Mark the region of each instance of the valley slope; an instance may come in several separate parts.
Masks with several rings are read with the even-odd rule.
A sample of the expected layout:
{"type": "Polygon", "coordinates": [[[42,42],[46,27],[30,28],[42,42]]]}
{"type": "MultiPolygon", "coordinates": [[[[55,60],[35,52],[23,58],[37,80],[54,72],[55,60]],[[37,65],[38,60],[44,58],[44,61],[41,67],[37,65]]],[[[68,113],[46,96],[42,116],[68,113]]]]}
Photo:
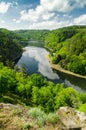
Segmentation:
{"type": "Polygon", "coordinates": [[[45,40],[46,45],[45,46],[51,51],[50,58],[51,58],[53,63],[55,64],[59,64],[61,67],[65,69],[81,75],[86,75],[86,26],[72,26],[70,27],[66,27],[59,29],[51,31],[48,35],[45,40]]]}

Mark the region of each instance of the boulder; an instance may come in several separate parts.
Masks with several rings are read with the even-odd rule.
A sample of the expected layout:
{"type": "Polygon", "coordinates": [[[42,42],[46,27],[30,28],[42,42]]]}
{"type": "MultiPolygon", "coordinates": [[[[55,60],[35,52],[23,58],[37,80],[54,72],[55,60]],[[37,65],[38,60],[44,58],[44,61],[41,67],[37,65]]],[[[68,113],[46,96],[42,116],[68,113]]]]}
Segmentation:
{"type": "Polygon", "coordinates": [[[68,130],[86,130],[86,115],[82,112],[80,112],[74,109],[75,108],[66,107],[62,107],[58,110],[58,114],[59,118],[63,124],[64,124],[67,129],[68,130]]]}

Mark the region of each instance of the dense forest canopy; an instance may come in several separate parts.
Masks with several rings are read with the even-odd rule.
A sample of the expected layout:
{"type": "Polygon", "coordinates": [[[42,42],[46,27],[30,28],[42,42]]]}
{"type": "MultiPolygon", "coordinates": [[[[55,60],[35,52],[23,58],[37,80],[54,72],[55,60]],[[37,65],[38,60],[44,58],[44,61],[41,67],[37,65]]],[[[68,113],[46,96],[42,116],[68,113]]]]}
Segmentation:
{"type": "Polygon", "coordinates": [[[0,65],[0,98],[0,102],[7,102],[15,104],[19,103],[23,103],[32,107],[38,107],[42,109],[46,112],[49,112],[56,111],[62,106],[69,106],[74,108],[79,109],[84,106],[86,109],[86,94],[83,94],[75,90],[71,87],[66,88],[65,89],[64,84],[55,84],[49,81],[48,81],[40,75],[34,74],[30,76],[28,76],[24,73],[20,72],[16,72],[12,69],[9,69],[11,68],[4,66],[1,62],[0,65]]]}
{"type": "Polygon", "coordinates": [[[45,37],[47,36],[50,31],[48,30],[17,30],[19,31],[14,31],[15,34],[20,37],[20,41],[23,46],[28,45],[40,46],[44,46],[45,37]],[[41,42],[37,44],[35,41],[39,42],[41,42]],[[33,41],[33,43],[31,42],[29,41],[33,41]],[[39,44],[43,43],[42,44],[42,45],[39,44]]]}
{"type": "Polygon", "coordinates": [[[46,44],[46,47],[52,50],[51,56],[52,58],[52,62],[56,64],[60,64],[63,68],[73,72],[76,73],[83,75],[86,75],[86,26],[70,26],[72,27],[67,27],[51,31],[48,35],[45,40],[46,44]]]}
{"type": "Polygon", "coordinates": [[[17,39],[16,40],[16,35],[10,31],[9,31],[5,29],[0,29],[0,62],[3,62],[5,65],[12,66],[13,62],[14,62],[21,57],[22,53],[22,48],[17,39]]]}
{"type": "Polygon", "coordinates": [[[20,30],[18,31],[14,31],[14,32],[24,38],[24,40],[33,40],[40,41],[44,41],[45,37],[49,32],[49,30],[20,30]]]}

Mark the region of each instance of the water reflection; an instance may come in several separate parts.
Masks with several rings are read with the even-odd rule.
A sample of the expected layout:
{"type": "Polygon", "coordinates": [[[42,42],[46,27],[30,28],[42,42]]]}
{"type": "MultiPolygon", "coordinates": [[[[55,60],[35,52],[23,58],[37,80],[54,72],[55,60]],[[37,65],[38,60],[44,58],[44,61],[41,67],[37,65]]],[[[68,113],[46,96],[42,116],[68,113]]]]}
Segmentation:
{"type": "Polygon", "coordinates": [[[25,64],[26,70],[28,74],[39,73],[41,74],[48,79],[54,81],[56,83],[65,83],[66,86],[71,86],[80,91],[86,92],[86,80],[81,78],[78,78],[74,76],[69,75],[71,74],[65,74],[63,71],[63,73],[59,71],[52,70],[49,62],[46,57],[49,53],[48,51],[43,48],[33,47],[29,46],[31,47],[25,47],[25,50],[22,56],[18,62],[17,65],[19,67],[21,67],[22,64],[25,64]]]}
{"type": "Polygon", "coordinates": [[[73,76],[69,74],[65,74],[64,72],[60,72],[59,70],[52,70],[57,73],[62,80],[64,80],[65,84],[68,84],[66,85],[71,86],[75,88],[80,91],[85,92],[86,92],[86,79],[81,78],[74,76],[73,76]]]}
{"type": "MultiPolygon", "coordinates": [[[[19,67],[23,64],[25,64],[26,69],[28,73],[28,74],[39,73],[43,75],[45,77],[49,79],[57,81],[56,80],[57,78],[57,80],[59,79],[60,80],[58,75],[56,73],[55,74],[51,68],[49,63],[46,57],[49,53],[43,48],[33,47],[26,47],[25,50],[26,50],[23,54],[19,61],[18,60],[17,66],[19,66],[19,67]]],[[[60,82],[59,80],[58,82],[60,82]]]]}

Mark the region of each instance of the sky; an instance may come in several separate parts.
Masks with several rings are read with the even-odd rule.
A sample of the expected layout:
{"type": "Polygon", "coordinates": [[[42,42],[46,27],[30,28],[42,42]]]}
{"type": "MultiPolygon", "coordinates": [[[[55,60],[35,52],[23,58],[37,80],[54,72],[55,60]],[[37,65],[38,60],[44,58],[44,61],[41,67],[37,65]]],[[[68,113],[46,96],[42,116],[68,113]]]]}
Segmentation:
{"type": "Polygon", "coordinates": [[[65,26],[78,25],[86,25],[86,0],[0,0],[0,28],[5,28],[11,30],[28,29],[47,29],[51,30],[60,28],[65,26]]]}

